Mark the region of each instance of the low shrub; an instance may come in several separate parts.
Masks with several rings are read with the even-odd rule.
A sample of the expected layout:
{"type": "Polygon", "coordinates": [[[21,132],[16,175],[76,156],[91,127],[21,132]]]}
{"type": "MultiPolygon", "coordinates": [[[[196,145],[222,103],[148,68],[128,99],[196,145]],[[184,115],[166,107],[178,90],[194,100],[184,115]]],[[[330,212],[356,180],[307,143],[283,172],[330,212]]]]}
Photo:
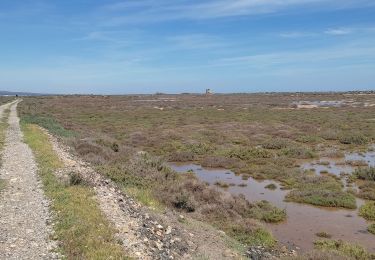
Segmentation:
{"type": "Polygon", "coordinates": [[[375,167],[368,167],[366,168],[360,168],[356,169],[353,175],[357,177],[358,179],[371,181],[375,181],[375,167]]]}
{"type": "Polygon", "coordinates": [[[295,146],[291,147],[285,148],[280,151],[279,155],[283,155],[289,157],[299,159],[310,159],[316,157],[316,154],[312,151],[309,149],[305,147],[300,147],[295,146]]]}
{"type": "Polygon", "coordinates": [[[370,201],[368,202],[367,202],[363,205],[360,207],[359,211],[359,215],[366,219],[367,220],[371,221],[375,221],[375,201],[370,201]]]}
{"type": "Polygon", "coordinates": [[[189,144],[184,148],[183,149],[196,155],[205,155],[211,153],[214,149],[212,146],[206,143],[192,143],[194,144],[189,144]]]}
{"type": "Polygon", "coordinates": [[[291,141],[289,139],[281,138],[274,138],[276,139],[271,139],[266,141],[266,142],[262,144],[262,147],[266,149],[280,149],[285,148],[289,146],[291,141]]]}
{"type": "Polygon", "coordinates": [[[191,152],[183,151],[179,151],[177,152],[173,152],[169,154],[168,161],[173,162],[187,162],[194,161],[196,158],[195,154],[191,152]]]}
{"type": "Polygon", "coordinates": [[[267,247],[271,247],[275,245],[276,241],[273,237],[271,233],[265,229],[258,226],[259,225],[250,224],[250,225],[246,223],[244,224],[232,224],[227,233],[242,243],[250,246],[257,245],[257,246],[261,245],[267,247]]]}
{"type": "Polygon", "coordinates": [[[237,158],[245,161],[250,160],[256,158],[270,158],[274,157],[273,153],[267,150],[262,148],[252,147],[247,148],[241,147],[239,148],[235,148],[228,151],[227,156],[229,156],[231,158],[237,158]]]}
{"type": "Polygon", "coordinates": [[[205,167],[218,168],[224,168],[229,169],[234,168],[241,167],[244,165],[243,164],[239,159],[233,158],[229,158],[222,156],[207,156],[203,158],[201,162],[201,165],[205,167]]]}
{"type": "Polygon", "coordinates": [[[331,235],[326,232],[319,232],[315,234],[317,237],[324,238],[330,238],[333,236],[331,235]]]}
{"type": "Polygon", "coordinates": [[[221,188],[229,188],[229,184],[221,181],[217,181],[213,184],[221,188]]]}
{"type": "Polygon", "coordinates": [[[368,228],[367,230],[371,233],[375,235],[375,223],[373,224],[371,224],[368,228]]]}
{"type": "Polygon", "coordinates": [[[334,207],[340,207],[344,208],[355,209],[356,205],[355,197],[351,194],[344,192],[340,191],[322,190],[292,190],[286,197],[286,201],[292,201],[301,203],[305,203],[317,206],[334,207]]]}
{"type": "Polygon", "coordinates": [[[368,139],[365,135],[357,133],[348,133],[350,134],[345,134],[339,137],[339,139],[340,143],[345,144],[366,145],[369,141],[369,137],[368,139]]]}
{"type": "Polygon", "coordinates": [[[180,193],[175,196],[173,203],[174,207],[180,209],[185,210],[188,212],[194,212],[195,210],[195,202],[192,201],[191,196],[185,193],[180,193]]]}
{"type": "Polygon", "coordinates": [[[78,185],[84,185],[85,183],[84,179],[83,179],[79,173],[74,172],[69,175],[69,183],[71,186],[78,185]]]}
{"type": "Polygon", "coordinates": [[[350,160],[346,161],[346,164],[356,167],[361,167],[368,166],[367,162],[363,160],[350,160]]]}
{"type": "Polygon", "coordinates": [[[354,209],[356,208],[356,203],[355,196],[349,193],[342,191],[342,184],[340,181],[329,175],[323,175],[319,176],[313,175],[307,175],[299,178],[295,187],[296,189],[291,191],[286,197],[286,201],[291,201],[310,204],[318,206],[333,207],[340,207],[354,209]]]}
{"type": "Polygon", "coordinates": [[[371,200],[375,200],[375,182],[371,181],[366,181],[365,183],[359,186],[359,191],[358,196],[364,199],[371,200]]]}
{"type": "Polygon", "coordinates": [[[339,136],[339,132],[335,130],[331,129],[326,129],[328,130],[325,130],[320,133],[320,137],[321,137],[326,140],[338,140],[340,135],[339,136]]]}
{"type": "Polygon", "coordinates": [[[319,141],[323,141],[318,136],[310,135],[303,135],[301,136],[300,136],[295,140],[302,143],[318,143],[319,141]]]}
{"type": "Polygon", "coordinates": [[[347,243],[341,240],[335,240],[321,239],[323,240],[318,240],[314,242],[314,245],[316,249],[325,250],[331,250],[339,252],[347,256],[358,260],[373,259],[375,255],[371,254],[368,252],[362,247],[360,245],[347,243]]]}
{"type": "Polygon", "coordinates": [[[275,207],[267,201],[262,201],[258,202],[254,205],[256,205],[255,211],[258,207],[260,216],[260,217],[256,219],[260,219],[268,223],[277,223],[282,221],[286,219],[286,210],[281,210],[275,207]]]}

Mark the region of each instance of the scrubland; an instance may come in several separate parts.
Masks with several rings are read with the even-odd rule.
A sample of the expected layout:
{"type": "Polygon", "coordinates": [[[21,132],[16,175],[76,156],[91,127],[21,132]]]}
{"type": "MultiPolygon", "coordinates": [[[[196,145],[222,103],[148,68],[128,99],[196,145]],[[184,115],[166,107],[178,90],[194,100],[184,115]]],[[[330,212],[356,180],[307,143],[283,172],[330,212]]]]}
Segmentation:
{"type": "MultiPolygon", "coordinates": [[[[99,172],[111,178],[126,192],[132,195],[145,205],[158,211],[166,207],[183,212],[196,219],[207,222],[247,245],[262,245],[273,247],[277,241],[261,223],[276,223],[285,220],[287,211],[278,208],[266,201],[249,202],[242,196],[230,195],[201,181],[192,173],[178,174],[168,167],[167,162],[194,162],[205,167],[218,167],[232,170],[243,178],[268,179],[275,180],[281,184],[283,189],[291,190],[285,200],[327,207],[356,208],[356,196],[371,201],[361,208],[361,214],[370,220],[374,213],[371,200],[375,199],[374,167],[363,166],[350,176],[350,182],[358,185],[358,193],[344,188],[342,178],[328,174],[320,174],[310,171],[302,171],[299,166],[301,161],[326,157],[332,158],[343,157],[347,151],[366,152],[375,142],[375,95],[347,93],[315,94],[279,94],[187,95],[88,96],[28,97],[20,105],[20,113],[23,123],[38,124],[68,143],[77,154],[94,165],[99,172]],[[334,100],[345,101],[339,106],[332,107],[298,108],[297,101],[309,102],[320,100],[334,100]]],[[[368,254],[340,242],[326,239],[316,244],[318,249],[329,249],[352,258],[354,254],[364,255],[368,254]]],[[[374,233],[374,225],[370,223],[369,231],[374,233]]]]}

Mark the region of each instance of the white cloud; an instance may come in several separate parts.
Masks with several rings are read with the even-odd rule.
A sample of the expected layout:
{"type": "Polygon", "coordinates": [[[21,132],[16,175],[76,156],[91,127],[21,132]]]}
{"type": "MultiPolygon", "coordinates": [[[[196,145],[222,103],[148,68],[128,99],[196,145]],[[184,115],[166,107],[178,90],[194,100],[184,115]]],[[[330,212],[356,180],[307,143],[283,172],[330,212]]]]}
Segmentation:
{"type": "Polygon", "coordinates": [[[312,32],[302,32],[294,31],[292,32],[286,32],[280,33],[280,36],[284,38],[298,38],[311,37],[319,35],[319,34],[312,32]]]}
{"type": "Polygon", "coordinates": [[[352,33],[353,31],[352,29],[348,28],[337,28],[333,29],[329,29],[325,31],[325,34],[332,35],[347,35],[352,33]]]}

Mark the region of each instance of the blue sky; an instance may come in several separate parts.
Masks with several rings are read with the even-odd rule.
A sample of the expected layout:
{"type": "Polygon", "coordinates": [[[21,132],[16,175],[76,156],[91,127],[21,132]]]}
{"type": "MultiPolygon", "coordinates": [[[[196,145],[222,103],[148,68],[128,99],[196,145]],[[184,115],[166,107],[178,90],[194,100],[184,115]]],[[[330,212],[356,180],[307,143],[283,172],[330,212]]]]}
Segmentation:
{"type": "Polygon", "coordinates": [[[121,93],[188,92],[201,92],[210,87],[216,92],[303,91],[375,89],[375,1],[370,0],[156,0],[4,0],[0,0],[0,90],[58,93],[98,93],[117,94],[121,93]]]}

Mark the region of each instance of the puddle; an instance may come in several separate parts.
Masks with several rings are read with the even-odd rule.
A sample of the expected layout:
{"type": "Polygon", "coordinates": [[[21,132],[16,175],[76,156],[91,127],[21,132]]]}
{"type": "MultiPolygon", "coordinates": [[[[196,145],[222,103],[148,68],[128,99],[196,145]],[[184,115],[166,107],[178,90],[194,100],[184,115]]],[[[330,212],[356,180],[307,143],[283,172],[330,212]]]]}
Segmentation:
{"type": "MultiPolygon", "coordinates": [[[[320,100],[313,101],[309,101],[303,100],[305,101],[298,101],[292,102],[292,106],[294,106],[298,108],[323,108],[338,107],[349,106],[353,107],[364,106],[366,105],[366,103],[358,102],[354,102],[354,100],[324,100],[318,101],[320,100]]],[[[367,104],[367,106],[371,106],[373,104],[367,104]]]]}
{"type": "MultiPolygon", "coordinates": [[[[192,169],[199,179],[212,185],[219,181],[234,185],[224,189],[217,187],[233,194],[242,194],[250,201],[266,200],[281,208],[285,208],[287,212],[287,220],[279,224],[267,224],[268,227],[282,244],[298,246],[303,251],[311,250],[313,247],[313,241],[318,238],[314,235],[318,232],[326,232],[332,235],[334,239],[340,239],[360,244],[364,246],[371,252],[375,252],[375,236],[367,232],[368,223],[362,218],[358,216],[358,210],[324,208],[289,202],[284,202],[283,200],[288,191],[281,190],[279,185],[275,182],[268,180],[260,182],[251,178],[247,180],[242,180],[241,176],[236,176],[233,172],[223,169],[209,169],[193,164],[172,164],[169,166],[177,172],[186,172],[192,169]],[[266,189],[265,186],[272,183],[279,187],[275,190],[266,189]],[[242,184],[246,184],[246,186],[238,186],[242,184]]],[[[356,204],[359,206],[364,202],[358,199],[356,204]]]]}
{"type": "Polygon", "coordinates": [[[348,164],[351,162],[360,162],[365,163],[369,166],[375,167],[375,151],[369,151],[364,153],[351,153],[345,154],[345,158],[335,159],[323,157],[318,160],[310,161],[312,160],[300,160],[301,169],[306,170],[314,170],[317,174],[326,173],[330,173],[340,177],[340,173],[345,173],[350,174],[355,170],[355,166],[348,164]]]}

